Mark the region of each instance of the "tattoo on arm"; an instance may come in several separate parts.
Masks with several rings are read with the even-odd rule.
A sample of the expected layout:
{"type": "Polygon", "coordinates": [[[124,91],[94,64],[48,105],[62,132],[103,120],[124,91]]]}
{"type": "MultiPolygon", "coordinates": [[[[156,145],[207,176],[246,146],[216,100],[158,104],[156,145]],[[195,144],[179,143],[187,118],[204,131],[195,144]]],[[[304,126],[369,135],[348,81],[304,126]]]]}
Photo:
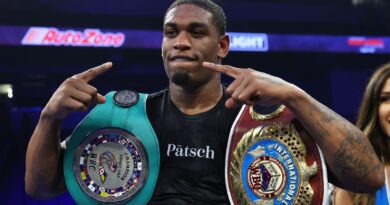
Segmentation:
{"type": "Polygon", "coordinates": [[[363,178],[368,175],[369,171],[368,162],[375,153],[370,148],[368,144],[363,141],[364,139],[355,136],[359,135],[356,130],[348,129],[347,135],[340,145],[339,149],[336,151],[335,156],[336,161],[335,162],[336,167],[338,167],[341,175],[348,174],[350,169],[354,169],[355,176],[359,178],[363,178]]]}
{"type": "Polygon", "coordinates": [[[321,137],[323,139],[328,136],[330,136],[330,134],[328,130],[324,127],[324,124],[328,124],[332,121],[334,120],[331,116],[325,113],[324,113],[319,120],[320,121],[317,121],[318,128],[320,128],[319,133],[319,137],[321,137]]]}
{"type": "MultiPolygon", "coordinates": [[[[320,110],[320,117],[318,121],[317,122],[318,134],[317,136],[322,140],[323,140],[327,137],[331,136],[331,133],[329,132],[329,128],[327,128],[327,124],[328,125],[333,121],[344,121],[338,115],[323,105],[319,105],[319,107],[316,107],[314,104],[313,107],[311,110],[320,110]]],[[[311,115],[312,119],[316,119],[316,116],[318,116],[318,113],[315,113],[311,112],[311,115]]],[[[334,122],[337,123],[339,122],[334,122]]]]}
{"type": "Polygon", "coordinates": [[[335,158],[338,159],[334,164],[342,169],[340,171],[341,175],[350,174],[348,171],[353,169],[356,177],[362,179],[371,173],[376,173],[381,171],[382,167],[381,163],[372,164],[375,162],[378,162],[376,154],[369,142],[364,137],[359,137],[361,134],[357,128],[353,127],[348,127],[348,125],[345,125],[348,132],[346,137],[341,144],[339,148],[335,154],[335,158]]]}
{"type": "MultiPolygon", "coordinates": [[[[320,107],[314,108],[314,110],[320,110],[321,115],[317,123],[317,131],[318,133],[317,138],[324,143],[332,139],[333,132],[328,127],[337,126],[338,131],[342,130],[345,137],[340,144],[333,155],[335,171],[337,172],[336,175],[341,176],[352,173],[348,171],[353,170],[355,177],[363,179],[371,172],[379,169],[381,165],[377,163],[373,167],[372,163],[377,161],[375,152],[367,140],[359,129],[353,126],[336,113],[328,109],[321,104],[320,107]]],[[[319,113],[311,113],[312,117],[319,113]]]]}

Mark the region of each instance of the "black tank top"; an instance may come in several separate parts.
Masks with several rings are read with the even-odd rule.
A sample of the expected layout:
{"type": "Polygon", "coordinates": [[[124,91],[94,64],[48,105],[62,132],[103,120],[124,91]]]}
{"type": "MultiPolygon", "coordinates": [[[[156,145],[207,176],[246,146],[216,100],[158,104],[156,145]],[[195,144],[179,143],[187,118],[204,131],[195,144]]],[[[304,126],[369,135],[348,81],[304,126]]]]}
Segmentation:
{"type": "Polygon", "coordinates": [[[147,101],[147,112],[159,140],[161,157],[159,177],[150,204],[229,204],[225,185],[224,170],[225,155],[230,128],[240,108],[231,109],[225,108],[224,103],[227,98],[225,93],[219,102],[211,110],[195,115],[187,115],[183,113],[174,105],[170,99],[168,90],[164,90],[158,93],[150,95],[147,101]]]}

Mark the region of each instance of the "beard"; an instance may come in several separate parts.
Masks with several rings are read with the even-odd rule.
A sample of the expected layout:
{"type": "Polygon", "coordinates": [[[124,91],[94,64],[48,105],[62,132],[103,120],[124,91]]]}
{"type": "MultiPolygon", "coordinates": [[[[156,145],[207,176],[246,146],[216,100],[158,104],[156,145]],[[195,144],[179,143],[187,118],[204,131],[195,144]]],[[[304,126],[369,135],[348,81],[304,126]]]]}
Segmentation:
{"type": "Polygon", "coordinates": [[[185,71],[181,70],[179,71],[174,73],[172,77],[172,82],[177,85],[182,87],[186,87],[186,86],[191,83],[189,82],[191,81],[189,73],[185,71]]]}
{"type": "Polygon", "coordinates": [[[181,70],[174,73],[171,78],[171,81],[178,86],[182,87],[183,89],[188,91],[191,92],[195,91],[205,83],[206,82],[200,81],[198,82],[192,78],[190,73],[184,70],[181,70]]]}

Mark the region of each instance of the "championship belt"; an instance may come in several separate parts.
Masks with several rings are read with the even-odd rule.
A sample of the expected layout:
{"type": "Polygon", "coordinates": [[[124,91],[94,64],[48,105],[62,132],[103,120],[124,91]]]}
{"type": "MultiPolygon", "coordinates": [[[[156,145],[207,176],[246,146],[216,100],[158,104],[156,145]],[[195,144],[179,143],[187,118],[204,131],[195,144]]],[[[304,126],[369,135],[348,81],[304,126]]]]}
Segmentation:
{"type": "Polygon", "coordinates": [[[111,92],[106,95],[106,102],[98,105],[83,119],[73,132],[65,152],[64,161],[64,173],[66,184],[71,195],[77,204],[135,204],[133,205],[145,204],[149,201],[153,193],[158,176],[160,155],[158,141],[153,129],[148,119],[146,112],[146,104],[147,94],[141,94],[128,90],[111,92]]]}
{"type": "Polygon", "coordinates": [[[271,111],[256,112],[253,107],[244,105],[241,109],[231,129],[227,148],[225,168],[225,177],[228,194],[231,204],[291,205],[328,204],[328,198],[326,197],[327,189],[327,181],[326,168],[323,156],[321,151],[312,138],[303,127],[288,108],[283,105],[274,107],[271,111]]]}

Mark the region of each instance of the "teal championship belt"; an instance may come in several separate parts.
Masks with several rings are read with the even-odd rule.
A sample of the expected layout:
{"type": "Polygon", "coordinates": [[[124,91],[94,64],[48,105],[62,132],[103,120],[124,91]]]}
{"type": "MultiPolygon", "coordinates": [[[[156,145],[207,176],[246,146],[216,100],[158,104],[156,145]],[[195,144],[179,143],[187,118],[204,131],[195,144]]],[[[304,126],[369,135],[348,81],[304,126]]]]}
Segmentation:
{"type": "Polygon", "coordinates": [[[328,204],[327,189],[327,181],[326,168],[321,150],[288,108],[283,105],[268,109],[264,109],[263,112],[256,112],[252,106],[243,106],[232,127],[229,138],[226,156],[225,171],[225,177],[229,198],[231,204],[297,205],[328,204]]]}
{"type": "Polygon", "coordinates": [[[146,104],[147,94],[141,94],[128,90],[111,92],[106,95],[106,102],[98,105],[83,119],[73,132],[65,152],[64,161],[64,174],[67,187],[71,195],[77,204],[118,204],[139,205],[146,204],[150,199],[153,193],[158,176],[160,155],[158,140],[148,119],[146,112],[146,104]]]}

